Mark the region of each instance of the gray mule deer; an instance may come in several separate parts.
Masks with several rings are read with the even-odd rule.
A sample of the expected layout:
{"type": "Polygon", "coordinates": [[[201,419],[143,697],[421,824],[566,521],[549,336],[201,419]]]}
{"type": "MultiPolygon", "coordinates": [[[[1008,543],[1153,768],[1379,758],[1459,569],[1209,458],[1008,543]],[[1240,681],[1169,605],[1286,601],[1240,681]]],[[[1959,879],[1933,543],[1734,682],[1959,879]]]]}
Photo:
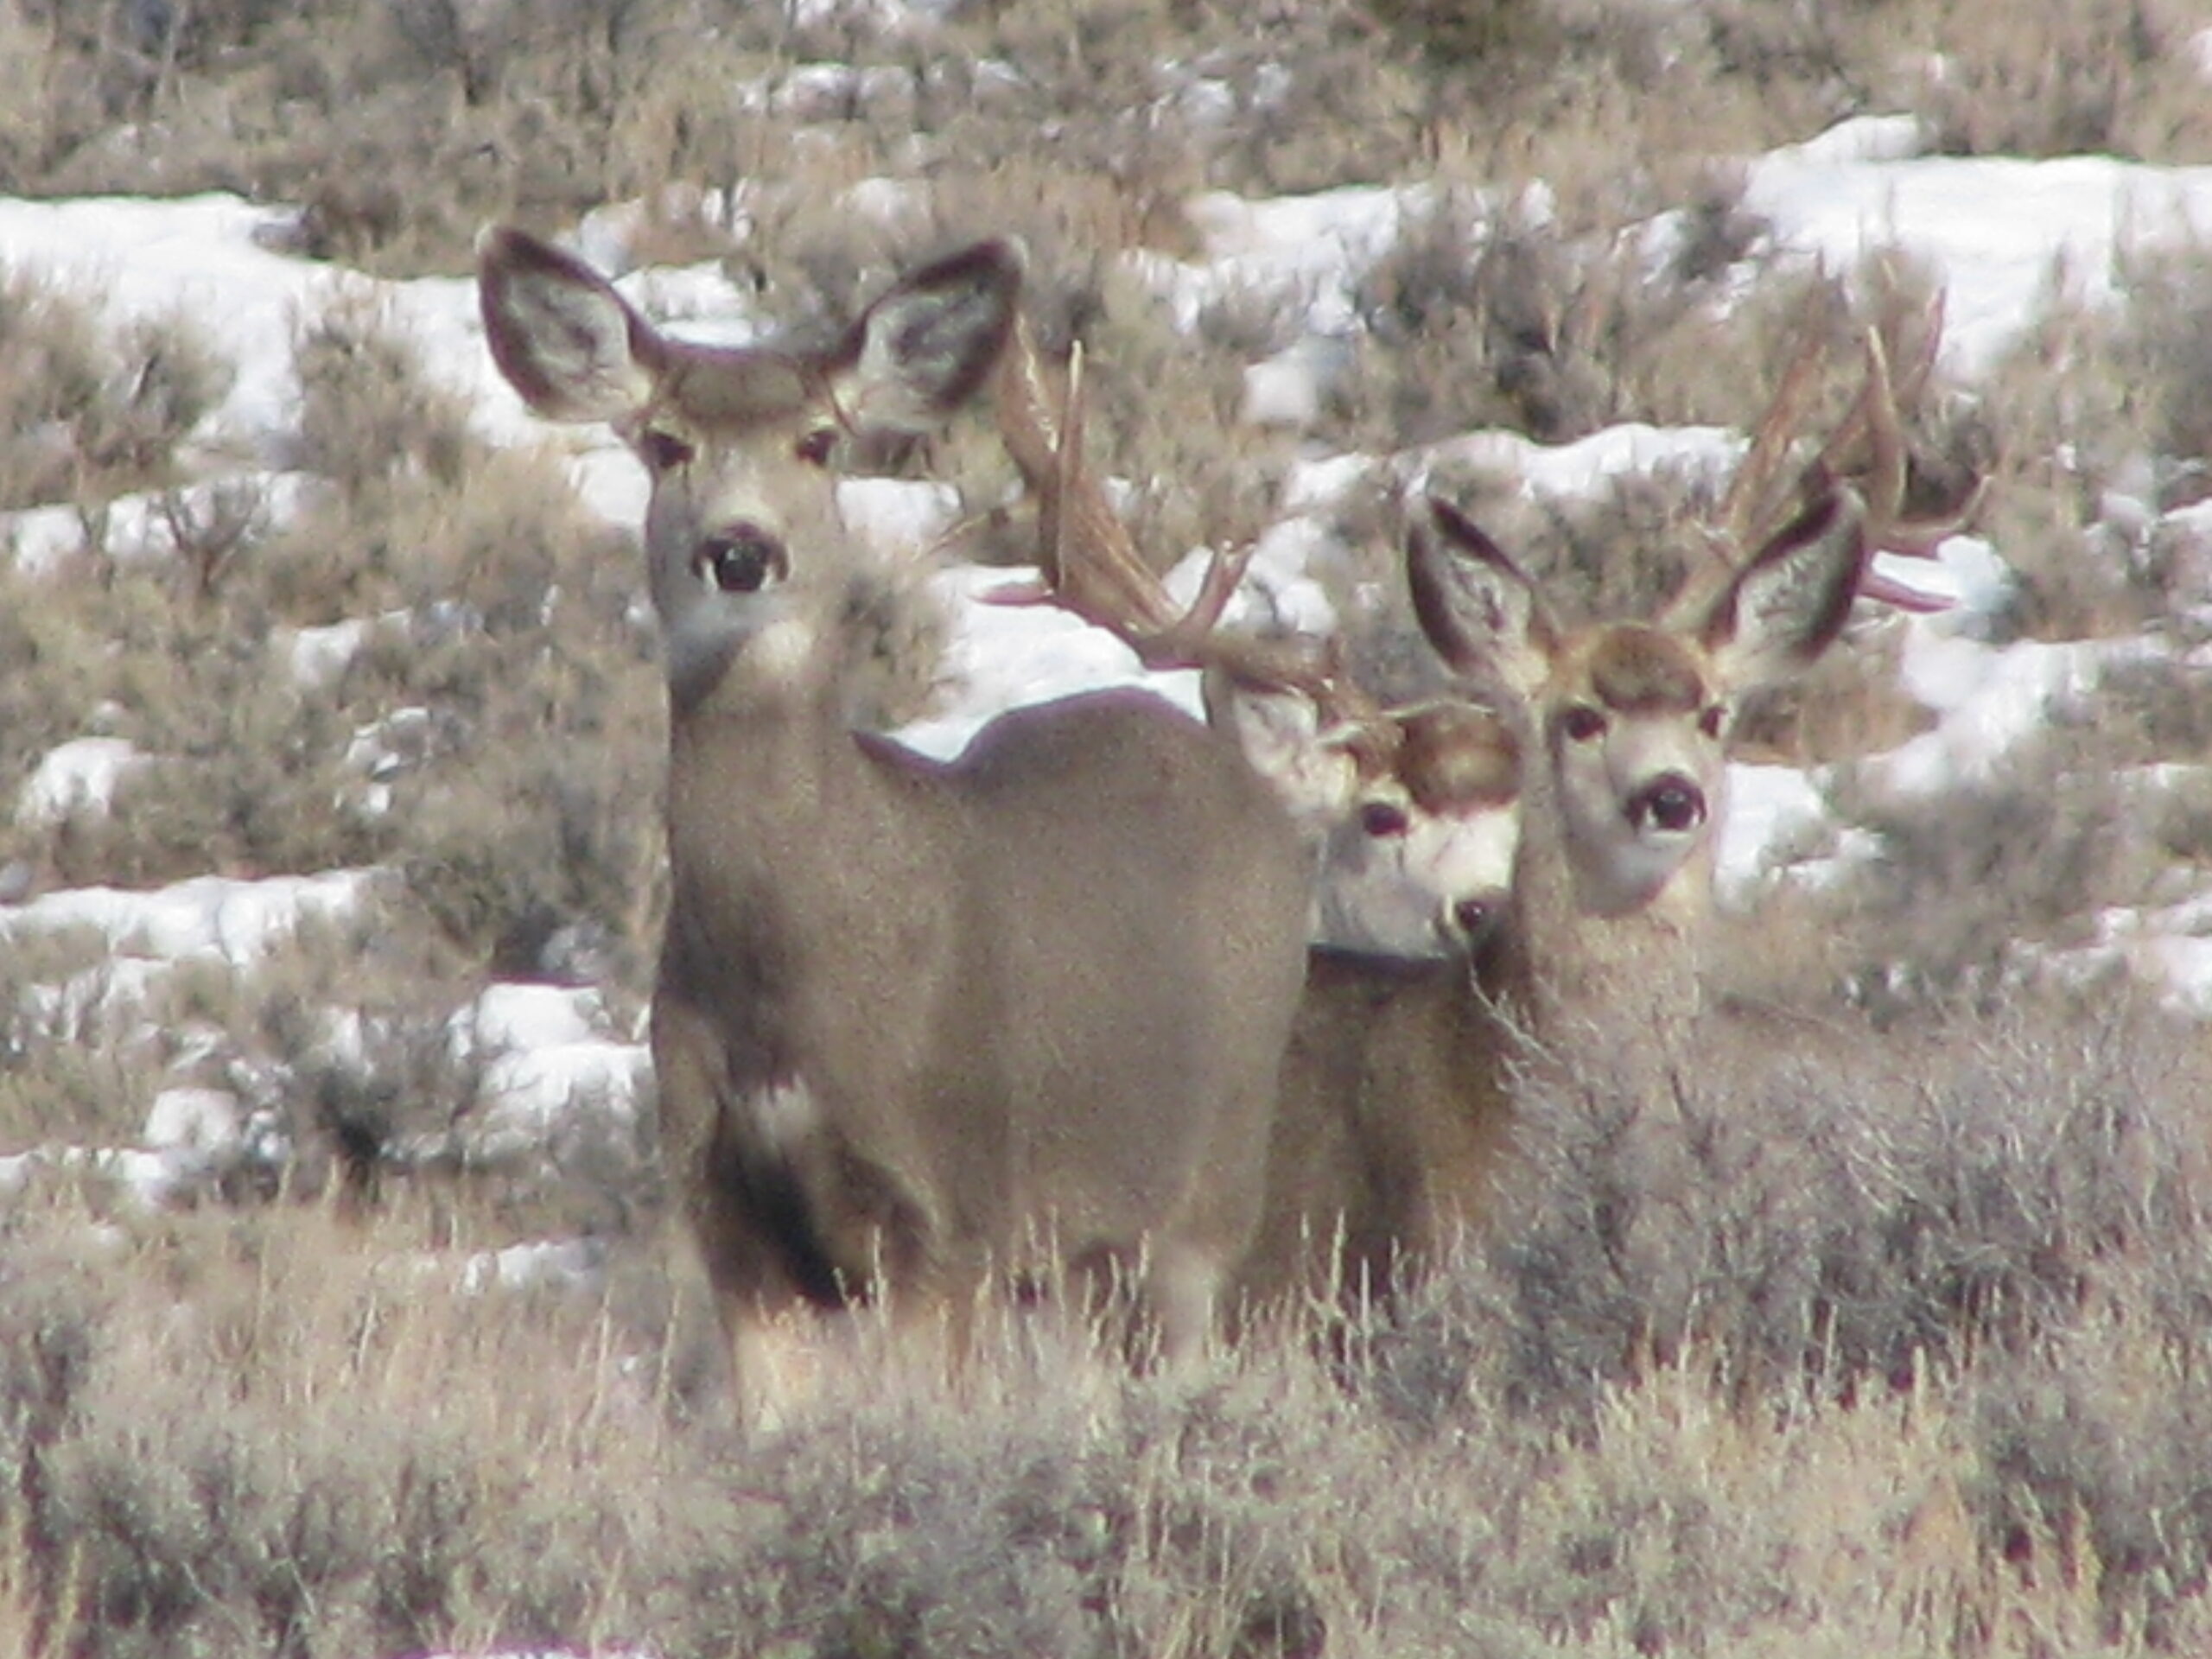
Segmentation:
{"type": "Polygon", "coordinates": [[[1588,1011],[1665,1018],[1694,1001],[1697,926],[1708,907],[1713,832],[1725,788],[1726,731],[1739,697],[1808,668],[1840,634],[1863,572],[1863,515],[1848,491],[1828,490],[1776,534],[1724,584],[1656,625],[1615,623],[1569,631],[1555,621],[1538,585],[1464,516],[1440,500],[1417,508],[1406,544],[1408,576],[1422,632],[1453,672],[1518,711],[1511,723],[1494,718],[1497,771],[1521,789],[1491,789],[1480,804],[1511,899],[1488,931],[1471,932],[1466,961],[1414,963],[1315,950],[1284,1071],[1262,1231],[1236,1281],[1241,1300],[1259,1306],[1328,1285],[1377,1294],[1403,1287],[1490,1211],[1512,1141],[1514,1071],[1526,1036],[1558,1045],[1588,1011]],[[1517,730],[1531,734],[1527,763],[1508,770],[1517,730]]]}
{"type": "Polygon", "coordinates": [[[988,382],[1014,325],[1020,270],[1010,249],[987,242],[909,273],[874,302],[839,343],[823,350],[707,348],[663,335],[580,261],[505,229],[482,245],[480,287],[490,346],[505,375],[542,416],[611,424],[652,475],[645,543],[669,672],[671,906],[651,1025],[668,1173],[717,1294],[744,1390],[772,1316],[880,1286],[897,1316],[942,1317],[959,1333],[985,1286],[1063,1267],[1129,1291],[1135,1315],[1172,1356],[1198,1348],[1258,1216],[1268,1121],[1303,967],[1308,864],[1284,811],[1226,744],[1156,699],[1134,692],[1080,696],[1002,715],[954,763],[934,764],[849,729],[843,615],[866,563],[839,524],[823,455],[844,435],[929,430],[988,382]]]}
{"type": "MultiPolygon", "coordinates": [[[[1386,859],[1391,842],[1447,849],[1445,860],[1395,867],[1402,881],[1433,880],[1430,911],[1444,919],[1416,955],[1319,944],[1310,949],[1306,987],[1287,1056],[1269,1151],[1268,1194],[1259,1231],[1235,1284],[1240,1321],[1265,1317],[1289,1305],[1387,1294],[1437,1258],[1484,1209],[1510,1130],[1503,1069],[1510,1045],[1497,1007],[1519,948],[1510,895],[1521,827],[1521,744],[1508,721],[1469,702],[1438,705],[1439,729],[1408,744],[1346,834],[1368,834],[1386,859]]],[[[1357,862],[1324,861],[1319,879],[1325,911],[1377,891],[1357,862]]]]}

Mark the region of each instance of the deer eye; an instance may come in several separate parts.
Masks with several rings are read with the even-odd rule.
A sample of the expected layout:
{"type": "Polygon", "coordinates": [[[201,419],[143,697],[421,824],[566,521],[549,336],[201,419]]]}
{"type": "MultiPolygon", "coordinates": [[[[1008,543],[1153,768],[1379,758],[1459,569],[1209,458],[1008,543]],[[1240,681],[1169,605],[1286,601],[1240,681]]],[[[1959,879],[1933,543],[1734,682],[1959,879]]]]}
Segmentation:
{"type": "Polygon", "coordinates": [[[814,467],[827,467],[839,435],[836,428],[825,426],[813,429],[799,439],[794,446],[794,454],[797,459],[814,467]]]}
{"type": "Polygon", "coordinates": [[[782,543],[758,527],[747,526],[728,533],[706,537],[698,543],[692,556],[692,569],[702,581],[721,593],[751,594],[788,575],[788,559],[782,543]]]}
{"type": "Polygon", "coordinates": [[[1586,743],[1602,736],[1607,729],[1607,720],[1601,711],[1591,706],[1578,704],[1566,710],[1560,720],[1560,729],[1570,741],[1586,743]]]}
{"type": "Polygon", "coordinates": [[[1408,815],[1402,807],[1388,802],[1374,801],[1363,804],[1358,810],[1358,821],[1363,833],[1373,839],[1394,838],[1406,835],[1410,828],[1408,815]]]}
{"type": "Polygon", "coordinates": [[[637,440],[638,451],[650,470],[657,474],[671,470],[690,462],[696,453],[694,447],[682,438],[664,430],[648,429],[637,440]]]}
{"type": "Polygon", "coordinates": [[[1699,717],[1699,728],[1707,738],[1716,741],[1720,738],[1726,723],[1726,709],[1722,704],[1715,703],[1706,708],[1699,717]]]}

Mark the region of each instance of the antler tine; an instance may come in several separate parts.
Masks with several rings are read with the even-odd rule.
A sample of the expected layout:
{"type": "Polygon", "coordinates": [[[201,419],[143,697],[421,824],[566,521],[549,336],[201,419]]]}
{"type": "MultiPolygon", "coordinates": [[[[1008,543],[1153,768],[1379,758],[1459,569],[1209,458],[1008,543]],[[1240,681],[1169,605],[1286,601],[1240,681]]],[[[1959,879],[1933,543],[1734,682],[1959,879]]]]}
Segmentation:
{"type": "Polygon", "coordinates": [[[1823,296],[1817,287],[1808,299],[1793,354],[1765,410],[1762,414],[1713,518],[1719,554],[1730,561],[1740,558],[1773,510],[1772,482],[1798,435],[1826,357],[1825,343],[1813,314],[1823,296]]]}
{"type": "Polygon", "coordinates": [[[1071,352],[1065,388],[1055,415],[1027,320],[1018,320],[1001,372],[996,403],[1001,438],[1039,507],[1039,565],[1047,590],[1040,596],[1120,635],[1152,667],[1200,666],[1218,661],[1236,677],[1256,686],[1318,695],[1326,676],[1307,652],[1257,639],[1222,635],[1215,630],[1249,562],[1249,550],[1216,550],[1192,605],[1182,610],[1137,550],[1130,532],[1083,461],[1084,378],[1080,344],[1071,352]]]}
{"type": "MultiPolygon", "coordinates": [[[[1963,499],[1936,513],[1914,517],[1904,512],[1910,474],[1910,452],[1904,429],[1904,412],[1919,403],[1938,360],[1945,315],[1945,295],[1938,289],[1922,309],[1917,335],[1900,372],[1895,346],[1907,338],[1896,306],[1866,333],[1868,373],[1849,415],[1819,460],[1830,467],[1863,437],[1868,455],[1864,470],[1869,550],[1929,558],[1942,540],[1962,531],[1976,516],[1986,493],[1987,476],[1978,477],[1963,499]]],[[[1861,592],[1904,608],[1936,609],[1942,602],[1878,575],[1870,569],[1861,592]]]]}
{"type": "Polygon", "coordinates": [[[1869,327],[1863,343],[1867,372],[1853,411],[1862,411],[1868,449],[1867,486],[1861,491],[1871,524],[1893,523],[1902,505],[1906,478],[1906,450],[1897,392],[1891,379],[1889,353],[1878,327],[1869,327]]]}
{"type": "MultiPolygon", "coordinates": [[[[1787,367],[1714,518],[1715,551],[1727,561],[1745,557],[1783,512],[1783,493],[1805,497],[1848,480],[1865,499],[1868,550],[1929,558],[1942,540],[1965,527],[1980,507],[1987,480],[1980,480],[1964,501],[1940,514],[1913,519],[1904,512],[1910,463],[1904,422],[1934,375],[1942,338],[1946,297],[1938,288],[1915,315],[1895,284],[1888,284],[1877,315],[1861,334],[1865,373],[1846,413],[1808,461],[1790,474],[1786,488],[1777,483],[1827,357],[1824,342],[1808,303],[1806,320],[1787,367]]],[[[1883,575],[1869,563],[1859,589],[1863,595],[1904,609],[1937,610],[1948,602],[1883,575]]]]}

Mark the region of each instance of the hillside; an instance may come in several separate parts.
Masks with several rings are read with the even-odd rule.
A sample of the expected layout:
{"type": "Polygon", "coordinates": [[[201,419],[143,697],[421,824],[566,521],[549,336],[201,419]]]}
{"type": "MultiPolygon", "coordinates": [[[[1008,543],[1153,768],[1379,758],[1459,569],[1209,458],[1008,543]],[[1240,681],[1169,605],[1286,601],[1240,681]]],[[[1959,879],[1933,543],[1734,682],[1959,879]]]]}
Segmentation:
{"type": "MultiPolygon", "coordinates": [[[[2212,221],[2212,13],[2115,0],[1994,24],[1975,6],[1548,0],[1234,7],[609,3],[11,8],[0,35],[0,1422],[18,1478],[0,1492],[0,1654],[1326,1655],[2200,1651],[2207,1639],[2205,1020],[2212,1017],[2212,480],[2204,226],[2212,221]],[[1833,341],[1813,428],[1842,410],[1870,318],[1942,319],[1941,350],[1908,431],[1919,487],[1987,480],[1975,521],[1906,575],[1950,601],[1916,617],[1868,606],[1808,693],[1766,711],[1732,773],[1715,1026],[1695,1075],[1533,1084],[1523,1103],[1525,1172],[1497,1226],[1400,1317],[1251,1342],[1196,1376],[1124,1376],[1038,1317],[1012,1319],[957,1396],[869,1316],[795,1334],[779,1418],[749,1435],[713,1426],[700,1324],[663,1270],[643,1016],[660,919],[663,692],[635,543],[644,480],[613,442],[533,421],[491,366],[467,270],[475,228],[502,219],[566,239],[671,328],[725,340],[836,326],[895,268],[971,235],[1018,237],[1042,340],[1090,365],[1092,455],[1179,593],[1217,546],[1257,547],[1236,620],[1348,632],[1368,673],[1421,682],[1397,556],[1405,499],[1431,489],[1466,505],[1578,611],[1647,608],[1675,578],[1804,329],[1833,341]]],[[[922,466],[842,486],[856,531],[939,563],[887,670],[905,741],[943,755],[1002,708],[1091,685],[1142,684],[1195,711],[1198,688],[1061,612],[976,604],[1024,548],[1012,471],[985,430],[961,430],[922,466]]]]}

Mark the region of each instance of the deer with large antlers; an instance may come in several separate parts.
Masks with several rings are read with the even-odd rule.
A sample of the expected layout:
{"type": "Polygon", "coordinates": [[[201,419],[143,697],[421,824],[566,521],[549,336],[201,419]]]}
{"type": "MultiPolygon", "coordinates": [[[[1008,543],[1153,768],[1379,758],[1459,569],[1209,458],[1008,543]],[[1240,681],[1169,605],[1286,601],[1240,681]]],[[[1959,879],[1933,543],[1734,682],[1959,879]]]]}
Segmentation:
{"type": "Polygon", "coordinates": [[[1019,329],[1000,380],[1000,432],[1039,505],[1040,593],[1118,633],[1154,665],[1204,665],[1207,718],[1267,778],[1304,830],[1314,859],[1312,928],[1305,988],[1268,1144],[1267,1196],[1257,1236],[1233,1284],[1240,1319],[1338,1284],[1380,1289],[1440,1254],[1481,1209],[1508,1128],[1491,981],[1501,972],[1520,818],[1522,745],[1511,724],[1478,702],[1450,696],[1387,707],[1366,694],[1327,655],[1228,632],[1218,622],[1244,564],[1236,555],[1216,556],[1190,609],[1176,607],[1083,460],[1079,353],[1065,392],[1050,390],[1027,333],[1019,329]]]}
{"type": "Polygon", "coordinates": [[[1026,325],[1017,320],[994,401],[1000,435],[1037,506],[1039,582],[996,595],[1000,602],[1051,601],[1120,636],[1148,666],[1203,668],[1205,716],[1269,781],[1304,834],[1315,861],[1310,937],[1319,945],[1413,958],[1459,954],[1502,901],[1510,837],[1494,809],[1517,789],[1512,741],[1483,706],[1452,696],[1386,707],[1363,691],[1331,654],[1303,640],[1255,637],[1220,626],[1248,562],[1243,551],[1217,550],[1189,607],[1178,606],[1084,459],[1083,352],[1072,351],[1064,385],[1052,386],[1026,325]]]}
{"type": "Polygon", "coordinates": [[[1282,809],[1224,743],[1142,692],[1089,694],[1001,715],[952,764],[932,763],[850,729],[842,616],[866,563],[839,524],[823,455],[844,435],[931,430],[992,378],[1015,320],[1020,265],[1004,245],[983,243],[905,276],[828,349],[702,347],[663,334],[582,263],[518,232],[496,231],[480,248],[480,296],[489,344],[505,376],[542,416],[611,425],[652,474],[644,545],[667,656],[671,741],[666,814],[672,891],[651,1025],[667,1172],[727,1324],[741,1390],[754,1389],[760,1340],[779,1309],[883,1289],[894,1312],[964,1322],[984,1285],[1065,1268],[1129,1294],[1133,1313],[1172,1356],[1198,1347],[1259,1213],[1268,1120],[1303,966],[1308,863],[1282,809]]]}
{"type": "Polygon", "coordinates": [[[1840,632],[1862,567],[1859,511],[1839,495],[1778,534],[1718,595],[1668,626],[1618,625],[1570,632],[1555,623],[1537,587],[1462,514],[1441,501],[1425,502],[1407,540],[1408,573],[1421,629],[1453,671],[1516,699],[1533,742],[1517,777],[1524,793],[1497,801],[1491,816],[1510,858],[1511,904],[1463,959],[1409,963],[1315,950],[1284,1070],[1261,1232],[1236,1281],[1239,1304],[1254,1317],[1342,1294],[1391,1296],[1431,1268],[1489,1213],[1511,1145],[1516,1069],[1529,1021],[1541,1042],[1561,1040],[1566,1016],[1599,1002],[1618,1014],[1623,998],[1647,1019],[1675,1010],[1688,966],[1677,949],[1701,907],[1722,780],[1726,727],[1735,698],[1811,662],[1840,632]]]}
{"type": "Polygon", "coordinates": [[[1784,490],[1775,486],[1819,361],[1810,346],[1794,356],[1715,521],[1716,571],[1692,585],[1656,623],[1564,627],[1534,582],[1458,510],[1439,500],[1417,506],[1407,541],[1407,575],[1418,623],[1432,646],[1462,679],[1515,706],[1531,743],[1522,798],[1493,796],[1489,817],[1511,861],[1512,903],[1461,962],[1402,963],[1316,950],[1286,1065],[1262,1233],[1237,1281],[1240,1301],[1255,1310],[1338,1292],[1392,1294],[1433,1264],[1491,1210],[1512,1140],[1514,1074],[1530,1035],[1552,1050],[1575,1047],[1580,1015],[1593,1012],[1663,1023],[1694,1004],[1696,934],[1710,901],[1711,861],[1725,785],[1726,741],[1742,698],[1801,674],[1838,639],[1856,596],[1925,608],[1916,592],[1872,580],[1866,555],[1874,546],[1923,554],[1973,511],[1979,492],[1942,518],[1905,518],[1900,400],[1916,396],[1933,361],[1938,320],[1933,315],[1903,391],[1890,382],[1885,339],[1869,335],[1866,378],[1848,415],[1784,490]]]}
{"type": "Polygon", "coordinates": [[[1457,508],[1433,499],[1415,512],[1408,548],[1408,582],[1423,631],[1462,682],[1507,695],[1523,709],[1540,757],[1528,774],[1528,810],[1515,886],[1523,959],[1522,995],[1545,1039],[1560,1036],[1571,1009],[1663,1021],[1696,1005],[1696,942],[1712,907],[1712,868],[1725,795],[1728,743],[1745,699],[1802,676],[1842,634],[1857,598],[1926,609],[1923,595],[1873,574],[1869,559],[1879,550],[1925,556],[1977,508],[1980,488],[1948,512],[1916,519],[1904,512],[1906,461],[1901,410],[1923,390],[1940,341],[1940,304],[1911,319],[1894,302],[1864,337],[1866,374],[1848,411],[1809,461],[1789,456],[1822,353],[1810,330],[1789,363],[1711,526],[1712,563],[1651,622],[1566,627],[1537,583],[1457,508]],[[1922,335],[1894,378],[1890,366],[1914,325],[1922,335]]]}

